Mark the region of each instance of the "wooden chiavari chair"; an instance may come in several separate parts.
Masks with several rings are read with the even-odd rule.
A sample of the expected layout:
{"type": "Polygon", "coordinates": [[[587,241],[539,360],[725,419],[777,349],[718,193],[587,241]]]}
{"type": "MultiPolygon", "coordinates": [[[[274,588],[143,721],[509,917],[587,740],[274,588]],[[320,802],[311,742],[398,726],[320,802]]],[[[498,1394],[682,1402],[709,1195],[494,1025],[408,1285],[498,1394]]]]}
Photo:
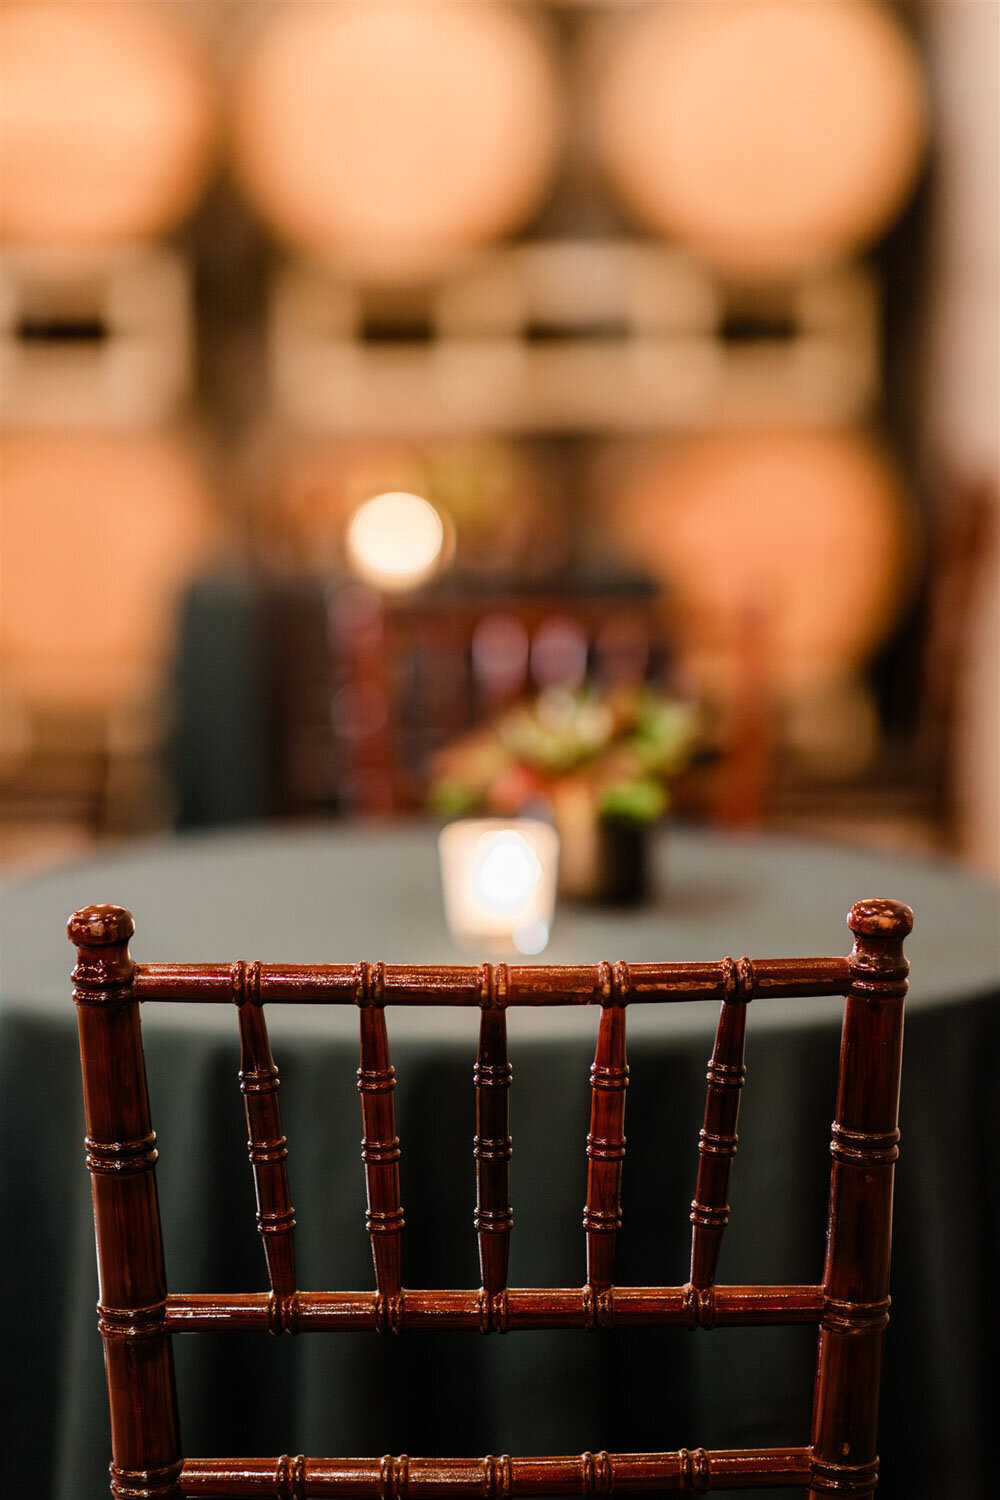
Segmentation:
{"type": "Polygon", "coordinates": [[[114,906],[87,907],[70,918],[87,1130],[99,1267],[99,1325],[103,1338],[112,1435],[111,1494],[121,1500],[196,1496],[353,1497],[402,1500],[455,1495],[500,1500],[521,1496],[800,1487],[813,1499],[871,1495],[877,1482],[876,1421],[883,1333],[887,1321],[892,1198],[907,963],[902,952],[913,914],[898,902],[866,899],[848,913],[855,944],[849,957],[547,967],[505,965],[410,967],[371,963],[320,966],[135,964],[129,954],[132,914],[114,906]],[[471,1458],[182,1458],[170,1340],[179,1332],[253,1329],[274,1334],[328,1331],[595,1329],[642,1325],[720,1326],[805,1323],[819,1325],[811,1440],[795,1448],[471,1458]],[[845,996],[825,1266],[819,1285],[717,1285],[715,1279],[735,1151],[748,1005],[755,997],[845,996]],[[167,1292],[139,1008],[149,1000],[236,1003],[241,1049],[240,1081],[270,1290],[256,1293],[179,1295],[167,1292]],[[286,1159],[264,1005],[288,1003],[354,1004],[359,1010],[363,1147],[375,1291],[298,1291],[286,1159]],[[482,1285],[472,1290],[404,1290],[400,1263],[403,1225],[391,1065],[385,1015],[386,1005],[461,1005],[481,1009],[480,1043],[475,1067],[477,1214],[482,1285]],[[508,1007],[594,1004],[602,1009],[593,1066],[585,1226],[587,1280],[581,1288],[511,1288],[506,1283],[511,1228],[508,1007]],[[700,1136],[689,1279],[683,1286],[624,1287],[612,1281],[625,1141],[626,1011],[630,1003],[722,1001],[700,1136]]]}

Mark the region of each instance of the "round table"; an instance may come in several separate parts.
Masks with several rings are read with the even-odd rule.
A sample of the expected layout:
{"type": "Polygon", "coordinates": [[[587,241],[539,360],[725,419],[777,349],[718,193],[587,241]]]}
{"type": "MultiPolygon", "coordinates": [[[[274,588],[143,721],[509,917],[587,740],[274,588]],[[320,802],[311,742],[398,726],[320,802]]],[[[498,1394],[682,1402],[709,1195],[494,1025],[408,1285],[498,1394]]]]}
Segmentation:
{"type": "MultiPolygon", "coordinates": [[[[7,1455],[14,1491],[65,1499],[104,1492],[108,1453],[89,1201],[65,919],[74,907],[107,900],[133,909],[137,960],[460,961],[444,931],[434,829],[422,824],[381,829],[315,828],[190,836],[130,846],[8,887],[3,902],[2,1084],[4,1198],[14,1232],[3,1237],[5,1283],[25,1312],[9,1321],[7,1358],[18,1379],[7,1406],[20,1438],[7,1455]]],[[[845,910],[861,896],[890,895],[914,906],[895,1226],[892,1323],[887,1337],[881,1427],[882,1497],[985,1493],[989,1338],[975,1295],[988,1197],[997,1208],[993,1166],[1000,975],[997,893],[945,862],[895,859],[797,840],[670,830],[655,848],[655,899],[635,912],[567,906],[558,911],[546,963],[846,953],[845,910]]],[[[463,1334],[265,1340],[249,1334],[175,1339],[182,1429],[190,1455],[582,1451],[807,1443],[815,1331],[808,1329],[527,1333],[498,1340],[463,1334]]],[[[146,1005],[143,1016],[169,1281],[173,1292],[260,1290],[265,1284],[246,1155],[235,1018],[227,1006],[146,1005]]],[[[840,1000],[754,1001],[722,1281],[817,1282],[821,1273],[840,1000]]],[[[371,1287],[355,1085],[357,1018],[349,1007],[277,1007],[268,1012],[288,1145],[301,1285],[317,1289],[371,1287]]],[[[406,1215],[404,1283],[414,1286],[477,1286],[473,1172],[475,1012],[389,1010],[406,1215]]],[[[511,1285],[583,1283],[582,1209],[595,1013],[561,1010],[511,1013],[514,1232],[511,1285]]],[[[629,1015],[628,1138],[616,1278],[621,1284],[685,1281],[691,1198],[715,1006],[637,1006],[629,1015]]]]}

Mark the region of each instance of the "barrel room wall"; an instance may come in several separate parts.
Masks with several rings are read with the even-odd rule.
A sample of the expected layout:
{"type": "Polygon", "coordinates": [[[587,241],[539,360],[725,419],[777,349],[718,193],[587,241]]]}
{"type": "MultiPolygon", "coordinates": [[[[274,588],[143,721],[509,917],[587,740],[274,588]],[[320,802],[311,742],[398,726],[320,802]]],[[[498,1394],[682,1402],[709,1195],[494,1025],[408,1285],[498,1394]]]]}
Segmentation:
{"type": "Polygon", "coordinates": [[[3,0],[0,112],[0,358],[5,509],[0,779],[5,861],[44,860],[125,833],[281,816],[342,816],[390,805],[355,769],[403,722],[409,808],[422,805],[430,756],[451,723],[447,682],[407,657],[380,702],[352,679],[360,587],[401,613],[444,603],[557,595],[565,611],[618,596],[662,623],[661,679],[704,707],[722,766],[755,757],[752,796],[699,789],[687,811],[912,848],[952,849],[984,869],[997,869],[996,338],[996,99],[988,74],[998,19],[993,0],[536,0],[328,0],[3,0]],[[403,599],[349,544],[359,507],[380,493],[416,493],[432,510],[433,554],[403,599]]]}

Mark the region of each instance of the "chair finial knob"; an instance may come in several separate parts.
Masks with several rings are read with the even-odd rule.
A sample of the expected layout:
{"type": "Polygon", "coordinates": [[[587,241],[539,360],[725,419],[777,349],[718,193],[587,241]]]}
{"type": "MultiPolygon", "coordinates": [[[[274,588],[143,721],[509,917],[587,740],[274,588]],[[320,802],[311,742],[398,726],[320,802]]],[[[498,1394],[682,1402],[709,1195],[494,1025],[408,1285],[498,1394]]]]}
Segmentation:
{"type": "Polygon", "coordinates": [[[126,908],[114,905],[92,905],[78,910],[68,919],[67,929],[69,940],[79,947],[101,947],[119,944],[127,944],[135,931],[135,923],[132,914],[126,908]]]}
{"type": "Polygon", "coordinates": [[[861,937],[902,940],[909,935],[913,927],[914,915],[910,907],[898,901],[880,898],[868,898],[854,904],[848,913],[847,924],[852,932],[861,937]]]}

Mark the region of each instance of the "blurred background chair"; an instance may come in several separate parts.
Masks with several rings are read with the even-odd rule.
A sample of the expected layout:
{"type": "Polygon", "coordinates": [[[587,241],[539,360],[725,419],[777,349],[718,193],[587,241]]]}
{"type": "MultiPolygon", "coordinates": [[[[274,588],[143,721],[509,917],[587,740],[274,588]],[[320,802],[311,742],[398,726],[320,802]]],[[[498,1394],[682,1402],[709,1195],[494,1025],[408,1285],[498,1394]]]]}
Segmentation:
{"type": "Polygon", "coordinates": [[[549,686],[577,690],[588,680],[606,687],[643,682],[656,670],[665,671],[665,624],[655,587],[643,580],[624,575],[617,579],[566,578],[561,588],[532,594],[510,587],[459,586],[409,597],[385,598],[355,585],[330,598],[330,635],[343,679],[332,705],[332,728],[343,744],[345,770],[341,804],[347,811],[370,815],[425,807],[433,753],[526,695],[549,686]]]}
{"type": "Polygon", "coordinates": [[[179,658],[179,717],[176,750],[183,822],[226,821],[213,812],[216,795],[224,797],[220,763],[235,777],[226,811],[233,817],[236,788],[247,785],[246,765],[257,766],[241,815],[413,812],[424,807],[433,752],[527,694],[552,684],[576,689],[587,679],[605,686],[665,679],[671,670],[668,623],[661,593],[650,580],[624,572],[617,575],[573,575],[533,591],[515,579],[450,576],[442,585],[403,595],[383,595],[350,576],[301,583],[259,578],[255,584],[218,575],[203,580],[188,597],[179,658]]]}

